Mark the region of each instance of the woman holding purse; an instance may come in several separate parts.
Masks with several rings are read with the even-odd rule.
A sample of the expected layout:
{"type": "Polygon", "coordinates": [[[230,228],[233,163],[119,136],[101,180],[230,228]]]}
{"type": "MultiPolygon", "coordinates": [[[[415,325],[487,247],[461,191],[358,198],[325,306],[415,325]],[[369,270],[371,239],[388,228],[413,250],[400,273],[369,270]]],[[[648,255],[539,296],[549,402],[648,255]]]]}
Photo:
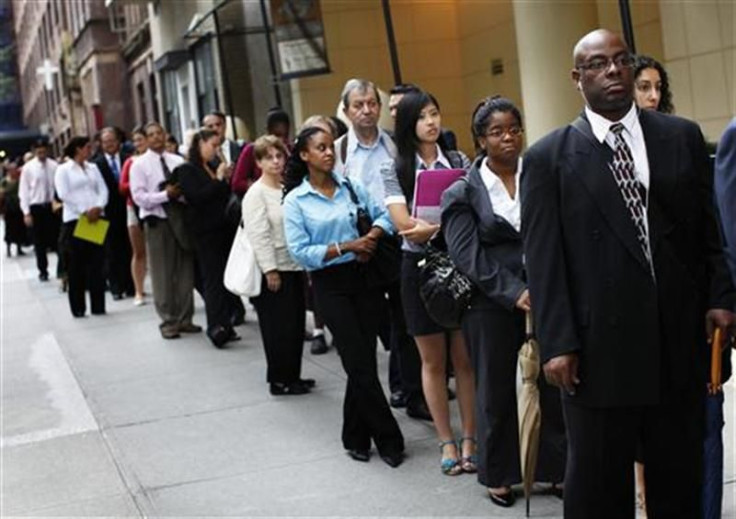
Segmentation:
{"type": "Polygon", "coordinates": [[[234,238],[236,226],[226,218],[225,209],[231,194],[228,178],[228,168],[226,162],[221,160],[217,169],[213,170],[209,163],[217,156],[219,145],[219,137],[212,131],[203,129],[193,135],[188,153],[188,162],[177,167],[173,173],[179,180],[186,204],[188,226],[191,231],[195,247],[195,251],[203,280],[204,288],[203,293],[207,318],[207,335],[215,347],[222,348],[227,342],[240,339],[230,322],[239,301],[235,295],[226,290],[223,280],[223,276],[230,248],[234,238]]]}
{"type": "MultiPolygon", "coordinates": [[[[500,507],[510,507],[516,502],[510,486],[521,482],[521,474],[516,387],[518,352],[525,339],[525,313],[532,309],[523,271],[519,185],[523,129],[520,111],[508,99],[493,97],[482,101],[473,113],[472,131],[483,152],[473,165],[466,178],[458,181],[444,192],[442,202],[442,227],[449,254],[457,269],[468,277],[476,288],[474,297],[462,316],[462,327],[475,373],[476,387],[475,409],[478,443],[478,481],[487,488],[490,500],[500,507]]],[[[564,478],[566,442],[559,391],[545,382],[542,375],[539,382],[543,418],[536,480],[560,484],[564,478]]]]}
{"type": "Polygon", "coordinates": [[[286,167],[284,183],[284,224],[288,248],[293,258],[311,273],[317,303],[322,310],[326,324],[333,333],[343,367],[348,377],[343,406],[342,442],[350,457],[357,461],[366,462],[370,459],[371,442],[375,443],[381,459],[391,467],[398,467],[404,459],[404,439],[383,392],[377,373],[376,351],[381,291],[366,284],[360,264],[371,260],[381,236],[394,231],[386,212],[361,185],[334,173],[335,155],[332,135],[320,127],[307,127],[300,132],[286,167]],[[363,237],[358,232],[356,219],[359,207],[369,213],[373,226],[363,237]],[[352,201],[351,190],[356,194],[359,205],[352,201]]]}
{"type": "Polygon", "coordinates": [[[267,364],[267,380],[272,395],[298,395],[308,393],[315,381],[300,379],[305,319],[304,275],[302,268],[291,258],[287,249],[283,226],[282,187],[282,177],[288,152],[282,140],[272,134],[258,138],[253,144],[253,151],[256,164],[262,173],[246,193],[242,205],[245,230],[254,251],[257,265],[263,274],[261,293],[251,299],[257,313],[267,364]]]}

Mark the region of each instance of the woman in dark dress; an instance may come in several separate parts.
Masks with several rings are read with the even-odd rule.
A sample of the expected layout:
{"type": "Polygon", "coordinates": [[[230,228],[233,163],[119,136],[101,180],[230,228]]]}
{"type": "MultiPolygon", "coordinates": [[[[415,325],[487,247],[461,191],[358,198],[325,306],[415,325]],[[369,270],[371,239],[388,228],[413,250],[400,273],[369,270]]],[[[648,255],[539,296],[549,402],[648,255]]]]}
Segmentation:
{"type": "Polygon", "coordinates": [[[0,205],[5,223],[5,234],[4,238],[7,248],[7,256],[11,258],[11,245],[15,243],[18,255],[23,255],[22,246],[29,244],[18,195],[19,187],[20,170],[16,163],[11,162],[6,167],[6,172],[4,177],[0,182],[0,205]]]}
{"type": "MultiPolygon", "coordinates": [[[[477,289],[470,306],[463,315],[462,326],[476,378],[476,410],[478,450],[478,479],[487,489],[489,497],[495,505],[511,507],[515,500],[510,486],[521,482],[521,470],[516,389],[518,353],[525,339],[525,312],[532,310],[529,293],[524,276],[519,191],[523,137],[522,119],[519,110],[507,99],[492,97],[481,102],[474,112],[472,126],[474,135],[483,153],[474,163],[466,178],[456,182],[442,196],[442,226],[449,253],[457,268],[468,276],[477,289]]],[[[539,456],[535,480],[558,484],[564,479],[566,442],[559,392],[539,377],[542,424],[539,456]]],[[[560,487],[553,487],[558,494],[560,487]]]]}
{"type": "Polygon", "coordinates": [[[221,348],[229,341],[239,339],[232,326],[231,319],[237,304],[237,297],[226,289],[223,282],[223,276],[228,256],[234,237],[237,223],[229,222],[226,217],[225,210],[231,195],[226,162],[222,160],[217,170],[213,170],[209,164],[217,155],[219,144],[217,135],[209,130],[200,130],[193,136],[188,154],[188,161],[175,169],[174,176],[178,178],[187,206],[187,220],[195,245],[195,250],[204,282],[204,296],[207,319],[207,334],[215,347],[221,348]]]}

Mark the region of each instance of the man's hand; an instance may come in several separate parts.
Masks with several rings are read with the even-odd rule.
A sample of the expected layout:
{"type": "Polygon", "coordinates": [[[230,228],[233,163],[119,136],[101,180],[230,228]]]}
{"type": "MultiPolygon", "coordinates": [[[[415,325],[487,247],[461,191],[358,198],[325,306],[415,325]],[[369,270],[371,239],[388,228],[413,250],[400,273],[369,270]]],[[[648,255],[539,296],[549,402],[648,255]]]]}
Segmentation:
{"type": "Polygon", "coordinates": [[[525,289],[515,304],[516,307],[522,310],[527,312],[531,311],[531,303],[529,291],[528,289],[525,289]]]}
{"type": "Polygon", "coordinates": [[[33,218],[31,214],[26,214],[23,219],[26,227],[33,227],[33,218]]]}
{"type": "Polygon", "coordinates": [[[94,207],[89,209],[85,212],[85,214],[90,223],[95,223],[100,217],[102,212],[102,208],[98,207],[94,207]]]}
{"type": "Polygon", "coordinates": [[[733,312],[723,309],[709,309],[706,314],[706,331],[709,343],[712,339],[715,328],[721,328],[723,340],[722,348],[726,349],[731,343],[734,325],[736,320],[733,312]]]}
{"type": "Polygon", "coordinates": [[[168,197],[171,200],[175,200],[181,197],[182,193],[181,194],[181,189],[178,184],[168,184],[165,189],[168,197]]]}
{"type": "Polygon", "coordinates": [[[571,353],[552,358],[543,365],[544,372],[547,382],[564,390],[571,396],[575,394],[575,386],[580,383],[577,373],[579,360],[577,354],[571,353]]]}
{"type": "Polygon", "coordinates": [[[273,270],[268,272],[265,274],[267,283],[267,287],[269,291],[273,292],[277,292],[280,290],[282,282],[279,272],[277,270],[273,270]]]}

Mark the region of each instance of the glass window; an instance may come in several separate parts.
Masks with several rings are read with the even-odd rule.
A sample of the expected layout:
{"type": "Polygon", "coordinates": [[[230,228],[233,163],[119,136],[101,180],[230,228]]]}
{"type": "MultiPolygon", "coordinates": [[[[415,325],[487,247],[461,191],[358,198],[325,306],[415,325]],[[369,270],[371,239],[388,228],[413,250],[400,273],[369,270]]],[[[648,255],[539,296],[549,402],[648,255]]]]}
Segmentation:
{"type": "Polygon", "coordinates": [[[165,117],[164,124],[169,132],[180,142],[182,142],[179,108],[178,103],[177,90],[176,71],[168,71],[163,73],[164,116],[165,117]]]}
{"type": "Polygon", "coordinates": [[[215,75],[212,53],[212,45],[210,39],[197,45],[194,50],[197,102],[197,106],[199,113],[198,120],[208,113],[217,109],[218,102],[217,95],[217,85],[215,75]]]}

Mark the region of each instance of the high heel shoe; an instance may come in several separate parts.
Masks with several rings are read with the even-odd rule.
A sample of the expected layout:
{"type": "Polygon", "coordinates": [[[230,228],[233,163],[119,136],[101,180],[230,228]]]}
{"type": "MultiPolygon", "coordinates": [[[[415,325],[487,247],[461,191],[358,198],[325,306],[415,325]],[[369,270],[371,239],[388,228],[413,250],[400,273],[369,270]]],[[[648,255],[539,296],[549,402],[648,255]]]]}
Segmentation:
{"type": "Polygon", "coordinates": [[[460,464],[464,473],[477,473],[477,457],[475,453],[468,456],[462,456],[462,450],[464,442],[468,441],[473,443],[473,446],[477,444],[475,438],[471,437],[461,437],[458,442],[461,454],[460,464]]]}
{"type": "Polygon", "coordinates": [[[489,498],[495,505],[506,508],[511,508],[514,504],[516,499],[514,494],[512,490],[510,489],[506,492],[502,494],[497,494],[493,493],[490,489],[487,490],[489,498]]]}
{"type": "MultiPolygon", "coordinates": [[[[443,474],[450,476],[456,476],[463,472],[463,469],[458,458],[457,457],[451,458],[446,458],[443,456],[441,459],[441,470],[443,474]]],[[[452,445],[457,449],[457,445],[455,440],[447,440],[439,443],[441,455],[444,454],[444,447],[452,445]]]]}

